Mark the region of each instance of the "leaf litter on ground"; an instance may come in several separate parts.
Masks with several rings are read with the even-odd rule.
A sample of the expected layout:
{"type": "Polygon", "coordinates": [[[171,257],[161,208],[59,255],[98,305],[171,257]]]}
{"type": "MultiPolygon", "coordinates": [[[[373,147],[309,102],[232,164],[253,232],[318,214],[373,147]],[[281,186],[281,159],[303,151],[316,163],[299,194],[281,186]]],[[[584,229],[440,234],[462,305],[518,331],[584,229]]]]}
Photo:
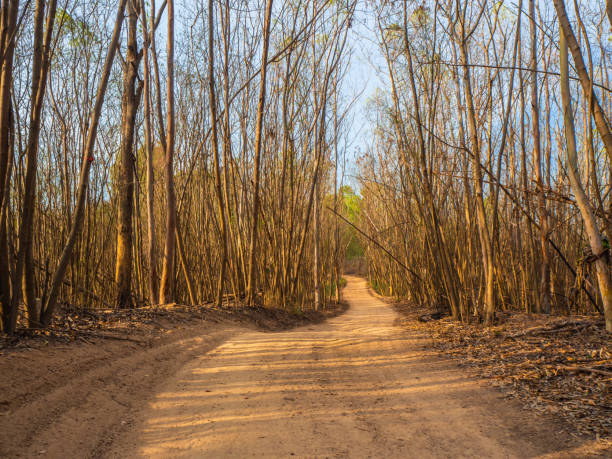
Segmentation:
{"type": "Polygon", "coordinates": [[[521,400],[527,409],[561,418],[574,430],[569,434],[605,439],[612,438],[612,353],[610,334],[605,331],[603,318],[591,316],[579,316],[565,317],[518,313],[503,313],[497,326],[487,327],[480,323],[464,324],[426,308],[405,302],[396,302],[395,307],[402,316],[399,322],[403,327],[426,332],[432,337],[432,345],[440,354],[455,359],[459,365],[470,369],[473,374],[490,381],[508,396],[521,400]]]}
{"type": "Polygon", "coordinates": [[[213,322],[231,322],[239,325],[254,326],[267,331],[283,330],[297,326],[320,322],[345,310],[347,306],[344,302],[319,311],[310,310],[296,311],[275,307],[247,306],[238,302],[226,302],[222,308],[209,304],[195,306],[176,304],[170,304],[138,307],[127,309],[112,309],[76,308],[64,303],[50,326],[46,328],[27,328],[25,323],[21,322],[13,335],[0,334],[0,355],[13,350],[44,347],[50,344],[64,344],[74,342],[87,342],[100,339],[121,340],[133,342],[144,345],[150,345],[152,340],[181,327],[196,324],[200,321],[213,322]]]}

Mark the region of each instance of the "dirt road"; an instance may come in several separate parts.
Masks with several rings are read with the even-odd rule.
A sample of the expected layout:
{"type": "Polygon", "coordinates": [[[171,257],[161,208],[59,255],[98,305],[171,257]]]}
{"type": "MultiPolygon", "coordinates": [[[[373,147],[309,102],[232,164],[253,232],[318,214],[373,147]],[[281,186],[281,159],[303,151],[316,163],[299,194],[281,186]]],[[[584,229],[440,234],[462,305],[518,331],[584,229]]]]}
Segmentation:
{"type": "Polygon", "coordinates": [[[393,324],[397,314],[390,307],[370,294],[364,281],[358,278],[349,278],[344,294],[351,306],[348,312],[323,324],[280,333],[248,332],[236,335],[209,353],[194,360],[172,378],[137,417],[142,420],[116,440],[108,453],[108,457],[195,457],[416,457],[586,457],[587,447],[559,432],[560,428],[548,421],[536,419],[513,402],[467,377],[450,363],[423,349],[426,337],[410,335],[393,324]]]}

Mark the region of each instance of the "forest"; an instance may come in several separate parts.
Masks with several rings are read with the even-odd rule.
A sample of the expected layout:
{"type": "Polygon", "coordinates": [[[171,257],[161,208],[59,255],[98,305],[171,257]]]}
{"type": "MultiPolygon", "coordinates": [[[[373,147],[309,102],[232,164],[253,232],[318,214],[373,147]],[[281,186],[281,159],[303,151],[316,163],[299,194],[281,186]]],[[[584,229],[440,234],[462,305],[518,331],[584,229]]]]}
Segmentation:
{"type": "Polygon", "coordinates": [[[389,87],[370,100],[375,136],[359,167],[362,225],[386,250],[374,247],[367,252],[369,275],[381,293],[407,297],[447,309],[456,320],[493,322],[496,312],[508,310],[564,315],[597,313],[605,315],[607,331],[612,331],[609,248],[611,239],[609,186],[611,175],[612,134],[610,130],[609,35],[612,10],[609,2],[574,2],[570,16],[563,0],[546,3],[524,0],[515,9],[502,3],[436,2],[434,7],[407,8],[408,2],[383,2],[377,11],[377,31],[389,87]],[[401,261],[389,260],[388,250],[401,261]]]}
{"type": "Polygon", "coordinates": [[[323,205],[338,207],[338,150],[348,106],[338,92],[348,63],[343,52],[355,3],[295,2],[274,9],[271,1],[261,11],[239,8],[232,3],[189,2],[182,6],[180,28],[175,28],[174,2],[125,1],[120,2],[82,1],[28,3],[13,1],[3,3],[2,167],[1,295],[3,330],[11,334],[22,321],[30,327],[48,326],[60,306],[132,308],[137,305],[179,302],[192,304],[240,302],[300,306],[314,300],[316,308],[334,296],[338,282],[342,250],[338,226],[321,211],[323,205]],[[271,27],[273,9],[277,27],[271,27]]]}
{"type": "Polygon", "coordinates": [[[607,261],[611,228],[609,190],[612,143],[610,124],[608,17],[603,5],[576,7],[571,22],[563,1],[543,10],[527,0],[515,10],[502,4],[438,2],[433,7],[385,1],[375,5],[376,29],[388,89],[375,91],[366,104],[373,137],[355,159],[347,149],[352,101],[342,89],[351,56],[346,43],[357,2],[290,3],[255,12],[212,2],[185,5],[179,34],[175,37],[173,5],[125,1],[116,8],[103,2],[39,2],[31,6],[14,1],[3,6],[2,120],[0,269],[3,329],[14,332],[18,318],[35,327],[49,325],[59,304],[122,308],[171,302],[228,304],[235,301],[297,307],[334,301],[347,248],[355,237],[361,238],[369,276],[380,292],[438,305],[462,321],[474,316],[490,323],[500,308],[560,314],[598,312],[606,315],[608,332],[612,326],[612,282],[607,261]],[[346,163],[355,160],[357,200],[349,211],[351,196],[346,163]],[[160,30],[162,16],[167,15],[167,31],[160,30]],[[271,29],[272,11],[279,26],[271,29]]]}
{"type": "MultiPolygon", "coordinates": [[[[612,0],[2,0],[0,9],[0,370],[4,353],[22,352],[54,338],[83,344],[122,340],[126,346],[138,345],[186,322],[191,334],[215,328],[222,331],[237,320],[276,330],[328,320],[335,333],[296,339],[253,338],[253,351],[264,360],[286,344],[326,350],[336,338],[364,344],[363,355],[402,355],[402,346],[419,356],[415,342],[427,334],[444,357],[466,362],[477,359],[499,377],[566,405],[584,435],[612,436],[612,0]],[[115,321],[122,334],[105,332],[102,322],[115,321]],[[530,368],[529,382],[516,383],[519,371],[530,368]],[[507,369],[504,355],[519,355],[507,369]],[[376,77],[365,82],[363,65],[376,77]],[[196,332],[194,317],[205,322],[196,332]]],[[[30,395],[0,394],[0,410],[6,404],[12,417],[30,395]]],[[[210,457],[241,457],[245,452],[209,450],[210,457]]],[[[142,449],[144,457],[167,457],[168,450],[142,449]]],[[[549,453],[558,446],[534,443],[534,452],[549,453]]],[[[325,454],[294,445],[298,453],[318,457],[325,454]]],[[[288,353],[301,365],[310,351],[288,353]]],[[[21,451],[19,446],[1,447],[0,456],[21,451]]],[[[251,450],[266,458],[274,445],[251,450]]],[[[67,457],[69,450],[53,450],[49,457],[67,457]]],[[[483,457],[501,449],[479,449],[483,457]]],[[[179,370],[167,362],[168,375],[179,370]]]]}

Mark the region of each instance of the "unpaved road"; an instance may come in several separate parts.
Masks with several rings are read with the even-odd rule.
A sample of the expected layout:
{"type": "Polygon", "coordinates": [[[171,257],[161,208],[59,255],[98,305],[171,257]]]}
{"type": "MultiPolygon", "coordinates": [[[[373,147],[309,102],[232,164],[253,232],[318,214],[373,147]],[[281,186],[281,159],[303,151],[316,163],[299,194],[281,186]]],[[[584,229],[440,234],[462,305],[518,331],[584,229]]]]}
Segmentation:
{"type": "Polygon", "coordinates": [[[388,457],[415,458],[440,457],[590,457],[593,445],[585,444],[560,432],[560,427],[546,419],[538,419],[495,391],[469,378],[450,363],[423,349],[426,337],[412,335],[393,324],[397,314],[390,307],[370,294],[364,281],[358,278],[349,278],[344,294],[351,306],[348,312],[323,324],[279,333],[246,332],[235,335],[212,351],[193,360],[167,381],[144,409],[134,417],[140,419],[115,440],[105,455],[115,458],[148,457],[152,458],[322,457],[388,457]]]}

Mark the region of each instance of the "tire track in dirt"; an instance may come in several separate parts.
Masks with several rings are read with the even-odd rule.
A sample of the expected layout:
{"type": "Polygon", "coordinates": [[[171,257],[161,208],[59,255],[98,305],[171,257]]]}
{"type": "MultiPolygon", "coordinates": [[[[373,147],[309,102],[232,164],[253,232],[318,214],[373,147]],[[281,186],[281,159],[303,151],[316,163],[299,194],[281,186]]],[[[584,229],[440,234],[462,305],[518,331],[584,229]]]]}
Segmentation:
{"type": "Polygon", "coordinates": [[[501,394],[469,378],[453,364],[426,350],[427,337],[408,333],[393,324],[398,315],[390,307],[371,295],[363,279],[349,277],[344,294],[351,307],[348,312],[323,324],[277,333],[246,332],[233,337],[206,355],[196,358],[165,384],[157,395],[137,417],[139,421],[114,443],[107,456],[113,458],[144,457],[175,458],[199,457],[433,457],[589,457],[589,447],[568,436],[551,420],[535,416],[521,409],[517,403],[503,399],[501,394]]]}
{"type": "Polygon", "coordinates": [[[52,350],[43,349],[4,356],[3,368],[7,371],[15,365],[24,376],[21,380],[25,387],[18,388],[21,394],[7,405],[8,410],[0,416],[0,458],[27,457],[74,458],[99,456],[108,449],[115,437],[134,422],[134,411],[139,410],[156,390],[158,385],[172,375],[186,363],[205,353],[240,330],[236,327],[227,326],[213,327],[208,323],[179,330],[152,346],[121,342],[103,342],[88,344],[63,346],[52,350]],[[44,368],[34,368],[35,364],[44,368]],[[29,379],[27,373],[33,373],[29,379]]]}

